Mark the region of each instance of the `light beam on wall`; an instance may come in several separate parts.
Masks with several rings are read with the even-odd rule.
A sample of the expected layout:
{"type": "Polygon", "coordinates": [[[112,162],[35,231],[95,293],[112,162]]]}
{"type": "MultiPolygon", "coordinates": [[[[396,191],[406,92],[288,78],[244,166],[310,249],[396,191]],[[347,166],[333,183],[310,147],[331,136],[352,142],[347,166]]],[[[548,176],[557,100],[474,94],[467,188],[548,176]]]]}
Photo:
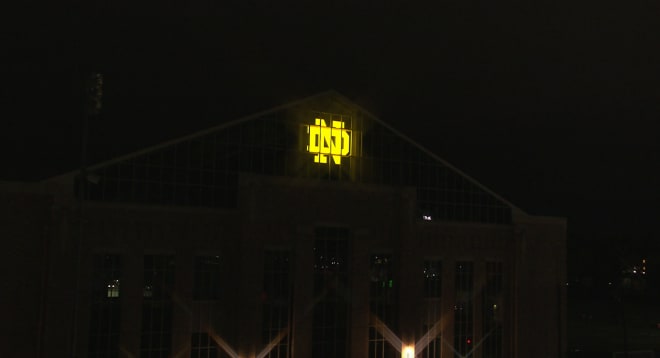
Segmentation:
{"type": "Polygon", "coordinates": [[[270,352],[283,338],[287,336],[290,327],[286,327],[279,332],[277,336],[272,339],[262,350],[256,357],[257,358],[263,358],[267,356],[270,352]]]}

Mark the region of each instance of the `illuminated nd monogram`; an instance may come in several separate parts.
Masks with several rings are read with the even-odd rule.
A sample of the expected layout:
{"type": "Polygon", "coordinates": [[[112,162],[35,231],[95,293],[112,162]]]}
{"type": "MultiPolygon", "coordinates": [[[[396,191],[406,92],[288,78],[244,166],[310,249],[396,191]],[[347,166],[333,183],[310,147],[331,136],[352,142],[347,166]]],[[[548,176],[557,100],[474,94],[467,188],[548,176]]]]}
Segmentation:
{"type": "Polygon", "coordinates": [[[344,122],[340,121],[332,121],[332,126],[328,127],[324,119],[315,118],[315,125],[308,125],[309,143],[306,150],[310,153],[315,153],[314,162],[319,163],[327,163],[329,154],[332,158],[334,164],[341,164],[341,156],[348,156],[350,151],[351,131],[344,128],[344,122]]]}

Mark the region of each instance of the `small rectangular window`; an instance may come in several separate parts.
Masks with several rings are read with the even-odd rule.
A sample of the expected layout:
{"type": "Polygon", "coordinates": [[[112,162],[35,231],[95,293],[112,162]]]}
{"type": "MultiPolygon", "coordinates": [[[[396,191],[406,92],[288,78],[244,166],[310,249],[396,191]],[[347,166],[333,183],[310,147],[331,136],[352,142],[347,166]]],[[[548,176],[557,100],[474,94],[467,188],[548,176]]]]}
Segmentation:
{"type": "Polygon", "coordinates": [[[429,298],[437,298],[441,296],[442,286],[442,265],[440,260],[425,260],[424,263],[423,273],[424,281],[424,297],[429,298]]]}
{"type": "Polygon", "coordinates": [[[221,256],[214,255],[212,256],[199,256],[195,257],[194,268],[194,281],[193,296],[195,300],[217,300],[221,298],[222,292],[222,286],[223,282],[222,277],[223,270],[221,256]]]}

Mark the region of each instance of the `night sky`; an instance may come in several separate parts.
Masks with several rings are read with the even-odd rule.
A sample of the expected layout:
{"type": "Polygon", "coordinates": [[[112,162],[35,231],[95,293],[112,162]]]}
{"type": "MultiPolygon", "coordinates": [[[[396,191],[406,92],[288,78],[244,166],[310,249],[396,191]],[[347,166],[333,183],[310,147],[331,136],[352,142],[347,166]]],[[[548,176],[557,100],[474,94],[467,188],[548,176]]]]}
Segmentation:
{"type": "Polygon", "coordinates": [[[329,89],[340,92],[529,213],[568,217],[571,262],[579,262],[581,257],[597,257],[600,244],[625,245],[660,252],[660,124],[660,4],[654,1],[517,1],[438,1],[430,3],[383,1],[314,1],[247,1],[192,1],[184,7],[171,1],[132,2],[110,1],[26,5],[7,14],[11,18],[2,32],[0,105],[3,147],[1,180],[38,180],[75,169],[80,163],[80,123],[82,116],[82,74],[95,70],[104,73],[103,112],[90,125],[89,162],[104,160],[329,89]]]}

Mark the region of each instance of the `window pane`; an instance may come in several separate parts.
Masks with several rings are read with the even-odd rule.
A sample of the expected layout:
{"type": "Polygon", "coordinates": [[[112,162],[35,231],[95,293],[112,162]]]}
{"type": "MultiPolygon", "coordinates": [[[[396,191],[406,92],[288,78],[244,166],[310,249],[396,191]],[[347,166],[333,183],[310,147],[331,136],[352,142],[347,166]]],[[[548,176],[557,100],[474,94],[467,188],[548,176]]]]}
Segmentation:
{"type": "Polygon", "coordinates": [[[319,300],[314,308],[313,315],[312,352],[314,357],[348,357],[347,345],[348,331],[348,316],[349,310],[347,298],[348,294],[348,246],[348,230],[341,228],[325,228],[316,229],[316,238],[314,248],[314,291],[319,300]]]}
{"type": "Polygon", "coordinates": [[[146,255],[144,259],[144,279],[142,316],[141,357],[152,358],[169,356],[171,349],[172,319],[172,292],[174,277],[174,256],[160,255],[146,255]]]}
{"type": "Polygon", "coordinates": [[[88,353],[89,357],[117,357],[119,352],[119,338],[121,311],[120,296],[121,272],[121,259],[120,255],[100,254],[93,257],[92,290],[89,336],[89,344],[88,353]]]}
{"type": "Polygon", "coordinates": [[[197,256],[195,259],[194,282],[193,297],[197,300],[215,300],[220,299],[222,292],[222,262],[219,256],[197,256]]]}
{"type": "Polygon", "coordinates": [[[289,252],[282,250],[265,250],[264,255],[264,278],[262,315],[262,342],[264,347],[271,343],[276,343],[274,347],[267,353],[266,357],[273,358],[284,358],[289,357],[289,342],[290,338],[289,333],[290,298],[291,288],[289,278],[289,252]]]}

